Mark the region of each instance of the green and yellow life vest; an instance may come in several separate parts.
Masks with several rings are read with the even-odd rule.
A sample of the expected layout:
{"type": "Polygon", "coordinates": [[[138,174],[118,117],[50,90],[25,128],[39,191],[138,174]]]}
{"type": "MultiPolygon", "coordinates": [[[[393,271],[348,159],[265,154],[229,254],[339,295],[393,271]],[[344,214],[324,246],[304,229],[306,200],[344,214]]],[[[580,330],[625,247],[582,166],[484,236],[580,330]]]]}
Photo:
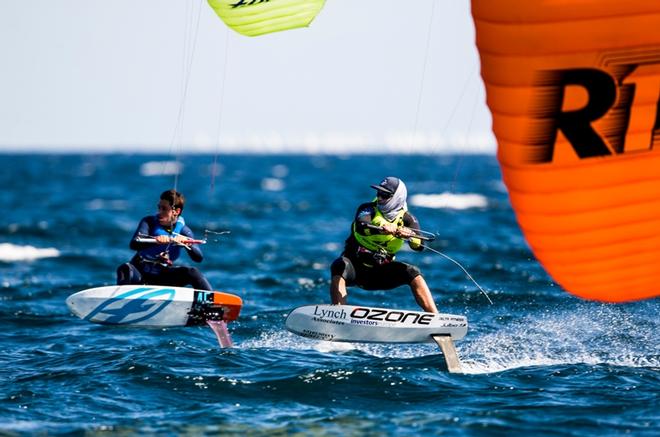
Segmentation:
{"type": "MultiPolygon", "coordinates": [[[[376,232],[369,229],[364,231],[370,235],[363,235],[357,232],[356,224],[354,221],[352,228],[353,235],[359,245],[371,251],[376,252],[384,251],[392,257],[402,248],[404,241],[400,238],[387,234],[371,233],[376,232]]],[[[388,221],[376,207],[374,216],[371,221],[372,225],[381,227],[387,223],[395,223],[400,228],[404,226],[403,218],[407,210],[401,209],[393,220],[388,221]]]]}

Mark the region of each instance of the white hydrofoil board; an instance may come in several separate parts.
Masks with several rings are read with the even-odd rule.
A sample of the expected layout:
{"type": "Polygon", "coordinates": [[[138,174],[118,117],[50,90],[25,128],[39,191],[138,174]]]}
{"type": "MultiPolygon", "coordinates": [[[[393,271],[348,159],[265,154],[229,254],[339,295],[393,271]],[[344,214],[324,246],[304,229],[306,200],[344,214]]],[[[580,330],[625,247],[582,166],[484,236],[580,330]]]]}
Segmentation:
{"type": "Polygon", "coordinates": [[[232,321],[238,317],[242,304],[241,298],[235,295],[221,292],[196,290],[190,288],[152,285],[125,285],[123,286],[108,286],[89,289],[78,292],[68,297],[66,303],[72,313],[84,320],[103,324],[160,327],[205,325],[207,321],[232,321]]]}
{"type": "Polygon", "coordinates": [[[285,325],[288,330],[301,336],[328,341],[352,342],[401,343],[410,343],[433,342],[433,335],[448,336],[454,341],[466,336],[468,324],[465,316],[446,314],[438,314],[415,311],[343,305],[309,305],[296,308],[287,316],[285,325]]]}

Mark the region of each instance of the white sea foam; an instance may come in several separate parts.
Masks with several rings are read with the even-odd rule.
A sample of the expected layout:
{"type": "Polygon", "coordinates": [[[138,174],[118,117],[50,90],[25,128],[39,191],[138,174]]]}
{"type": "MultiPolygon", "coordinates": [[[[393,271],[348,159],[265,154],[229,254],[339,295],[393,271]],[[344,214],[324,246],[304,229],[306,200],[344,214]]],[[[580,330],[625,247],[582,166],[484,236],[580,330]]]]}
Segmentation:
{"type": "Polygon", "coordinates": [[[21,246],[8,243],[0,243],[0,261],[5,262],[30,261],[42,258],[55,257],[60,256],[60,252],[54,248],[38,248],[31,246],[21,246]]]}
{"type": "Polygon", "coordinates": [[[569,364],[607,365],[633,367],[660,367],[657,354],[657,334],[653,333],[654,324],[645,324],[615,307],[604,306],[597,309],[579,309],[541,316],[532,316],[511,324],[500,331],[472,338],[469,342],[459,343],[462,347],[458,348],[465,373],[477,374],[498,372],[522,367],[562,365],[569,364]]]}
{"type": "Polygon", "coordinates": [[[277,330],[262,332],[259,337],[251,338],[241,341],[239,347],[246,348],[267,348],[291,350],[299,350],[312,349],[312,346],[315,341],[306,339],[292,334],[287,331],[277,330]]]}
{"type": "Polygon", "coordinates": [[[122,211],[127,209],[128,203],[124,200],[113,200],[97,199],[93,199],[85,204],[85,208],[92,211],[99,210],[105,210],[122,211]]]}
{"type": "Polygon", "coordinates": [[[258,347],[292,350],[314,350],[324,353],[342,353],[350,351],[358,350],[366,354],[378,357],[403,358],[412,358],[426,355],[439,353],[437,348],[430,345],[410,344],[386,344],[364,343],[336,342],[324,341],[302,337],[286,331],[277,330],[262,333],[258,338],[242,341],[240,346],[250,348],[260,348],[258,347]]]}
{"type": "Polygon", "coordinates": [[[469,194],[457,194],[445,192],[440,194],[415,194],[409,198],[409,203],[414,206],[439,209],[455,209],[460,210],[472,208],[484,208],[488,205],[487,198],[483,195],[471,193],[469,194]]]}
{"type": "Polygon", "coordinates": [[[183,170],[183,163],[176,161],[151,161],[142,164],[140,168],[140,174],[143,176],[152,176],[175,175],[181,174],[183,170]]]}
{"type": "Polygon", "coordinates": [[[356,349],[356,347],[353,343],[339,342],[319,341],[314,344],[313,348],[318,351],[323,353],[336,352],[345,352],[356,349]]]}
{"type": "Polygon", "coordinates": [[[356,344],[349,343],[331,342],[305,338],[291,333],[287,331],[283,332],[280,330],[262,332],[258,338],[250,339],[241,342],[241,347],[252,348],[269,348],[289,350],[316,350],[323,353],[338,352],[345,352],[357,349],[356,344]]]}
{"type": "MultiPolygon", "coordinates": [[[[537,314],[512,322],[496,331],[485,334],[469,333],[466,339],[456,342],[457,353],[461,359],[463,374],[487,374],[528,367],[584,364],[592,366],[601,365],[652,368],[660,367],[657,346],[658,334],[654,332],[655,324],[651,321],[638,319],[635,315],[627,314],[618,307],[601,306],[595,309],[591,306],[587,308],[576,308],[556,313],[537,314]]],[[[328,342],[304,338],[279,329],[262,333],[258,338],[242,342],[241,346],[297,350],[314,350],[324,353],[342,353],[350,351],[358,351],[376,357],[401,358],[405,359],[441,354],[436,344],[372,344],[328,342]]]]}
{"type": "Polygon", "coordinates": [[[261,188],[266,191],[281,191],[285,188],[285,184],[283,180],[276,178],[264,178],[261,183],[261,188]]]}

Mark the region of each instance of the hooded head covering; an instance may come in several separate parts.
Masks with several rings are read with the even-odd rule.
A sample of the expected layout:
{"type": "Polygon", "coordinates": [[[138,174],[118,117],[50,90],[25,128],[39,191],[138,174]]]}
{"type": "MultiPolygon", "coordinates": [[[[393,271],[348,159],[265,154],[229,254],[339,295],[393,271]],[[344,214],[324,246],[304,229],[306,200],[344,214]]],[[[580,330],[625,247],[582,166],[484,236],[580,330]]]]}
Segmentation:
{"type": "Polygon", "coordinates": [[[407,190],[403,181],[395,177],[387,177],[378,185],[371,185],[371,187],[375,189],[380,193],[390,196],[389,198],[378,198],[377,203],[377,208],[389,222],[393,220],[401,210],[407,210],[407,205],[406,201],[407,197],[407,190]]]}

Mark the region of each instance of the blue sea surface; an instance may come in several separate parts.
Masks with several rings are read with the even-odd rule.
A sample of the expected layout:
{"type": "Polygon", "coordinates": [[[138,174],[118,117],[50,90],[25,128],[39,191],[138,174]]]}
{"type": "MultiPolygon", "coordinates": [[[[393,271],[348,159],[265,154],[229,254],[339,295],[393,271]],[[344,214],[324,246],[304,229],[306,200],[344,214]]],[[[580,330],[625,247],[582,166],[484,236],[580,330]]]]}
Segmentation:
{"type": "MultiPolygon", "coordinates": [[[[660,300],[611,305],[581,300],[561,290],[535,261],[517,225],[494,156],[218,156],[185,156],[175,163],[169,155],[2,155],[0,199],[4,215],[0,230],[0,434],[84,434],[411,435],[660,435],[660,300]],[[401,251],[399,259],[419,265],[442,312],[467,315],[470,324],[467,336],[456,344],[466,373],[448,374],[437,347],[430,344],[387,345],[330,343],[298,337],[284,329],[284,319],[293,307],[328,302],[329,264],[340,254],[357,204],[373,199],[371,185],[390,175],[399,176],[407,183],[410,208],[425,229],[439,235],[432,247],[460,262],[492,298],[493,305],[454,263],[432,252],[401,251]],[[206,229],[231,232],[224,235],[210,234],[201,268],[216,289],[240,295],[245,302],[240,319],[228,325],[236,347],[222,350],[209,327],[154,329],[106,326],[89,323],[70,314],[64,300],[73,292],[114,283],[116,267],[132,257],[128,242],[140,218],[154,212],[159,193],[176,185],[188,198],[183,216],[199,238],[206,229]]],[[[349,303],[384,307],[417,309],[408,287],[387,291],[349,290],[349,303]]]]}

